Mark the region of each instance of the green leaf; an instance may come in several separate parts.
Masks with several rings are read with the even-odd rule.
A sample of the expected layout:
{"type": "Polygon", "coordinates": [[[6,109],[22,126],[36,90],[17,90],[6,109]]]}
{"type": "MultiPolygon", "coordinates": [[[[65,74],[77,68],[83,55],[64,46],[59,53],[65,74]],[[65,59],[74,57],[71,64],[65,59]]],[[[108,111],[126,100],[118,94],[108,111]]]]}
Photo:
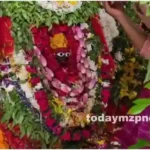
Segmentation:
{"type": "Polygon", "coordinates": [[[140,105],[141,104],[150,105],[150,98],[142,98],[144,99],[140,98],[142,99],[138,99],[132,102],[135,104],[139,104],[140,105]]]}
{"type": "Polygon", "coordinates": [[[150,89],[150,82],[149,82],[143,87],[150,89]]]}
{"type": "Polygon", "coordinates": [[[150,142],[148,141],[139,139],[137,143],[136,144],[129,147],[129,149],[140,149],[145,147],[150,146],[150,142]]]}
{"type": "Polygon", "coordinates": [[[148,7],[146,12],[146,16],[150,16],[150,7],[148,7]]]}
{"type": "Polygon", "coordinates": [[[24,120],[24,116],[22,115],[21,115],[18,120],[18,124],[22,124],[23,120],[24,120]]]}
{"type": "Polygon", "coordinates": [[[132,107],[131,108],[128,113],[129,114],[136,115],[141,113],[148,105],[146,104],[142,104],[140,105],[136,105],[132,107]]]}
{"type": "Polygon", "coordinates": [[[0,10],[0,17],[4,16],[3,15],[3,13],[1,9],[0,10]]]}
{"type": "Polygon", "coordinates": [[[21,132],[20,138],[23,138],[24,137],[26,133],[25,128],[21,126],[20,130],[21,132]]]}
{"type": "Polygon", "coordinates": [[[33,130],[32,126],[29,126],[27,129],[27,136],[30,137],[30,135],[31,135],[33,130]]]}

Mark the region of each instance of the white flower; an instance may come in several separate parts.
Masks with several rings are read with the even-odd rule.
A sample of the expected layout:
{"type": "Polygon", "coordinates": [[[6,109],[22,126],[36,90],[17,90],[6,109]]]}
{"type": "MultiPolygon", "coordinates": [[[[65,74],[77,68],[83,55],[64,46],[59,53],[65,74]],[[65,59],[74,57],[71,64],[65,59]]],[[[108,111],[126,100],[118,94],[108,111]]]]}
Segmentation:
{"type": "Polygon", "coordinates": [[[87,23],[81,23],[80,27],[81,29],[82,30],[90,28],[89,27],[87,23]]]}
{"type": "Polygon", "coordinates": [[[27,64],[27,62],[25,58],[25,55],[23,50],[20,50],[18,54],[14,54],[14,60],[17,65],[23,65],[27,64]]]}
{"type": "Polygon", "coordinates": [[[89,33],[88,32],[87,37],[88,39],[92,38],[94,35],[95,34],[89,33]]]}
{"type": "Polygon", "coordinates": [[[30,84],[27,82],[23,84],[21,84],[22,91],[23,90],[24,91],[27,98],[33,98],[34,94],[30,84]]]}
{"type": "Polygon", "coordinates": [[[110,82],[102,82],[102,86],[105,87],[109,87],[110,86],[110,82]]]}
{"type": "Polygon", "coordinates": [[[89,91],[89,96],[95,97],[96,92],[96,88],[93,89],[89,91]]]}
{"type": "Polygon", "coordinates": [[[15,86],[10,84],[8,87],[5,87],[6,92],[10,92],[13,91],[14,87],[15,86]]]}
{"type": "Polygon", "coordinates": [[[34,98],[30,98],[29,100],[33,107],[37,109],[38,110],[40,110],[40,108],[37,102],[34,98]]]}
{"type": "Polygon", "coordinates": [[[109,60],[107,59],[103,59],[102,57],[102,63],[103,63],[107,65],[109,65],[109,60]]]}
{"type": "Polygon", "coordinates": [[[97,69],[97,67],[94,61],[91,60],[89,56],[88,59],[87,57],[89,65],[90,67],[88,68],[94,71],[98,70],[97,69]]]}
{"type": "Polygon", "coordinates": [[[86,46],[88,52],[90,52],[92,49],[92,44],[91,43],[87,43],[86,46]]]}
{"type": "Polygon", "coordinates": [[[38,90],[42,89],[43,87],[41,83],[38,83],[34,88],[35,91],[38,90]]]}
{"type": "Polygon", "coordinates": [[[113,50],[112,49],[112,42],[113,38],[117,37],[119,35],[119,31],[118,31],[116,23],[113,17],[112,17],[108,14],[106,13],[104,9],[102,9],[99,11],[100,21],[100,22],[103,28],[104,34],[107,42],[108,48],[109,46],[109,51],[113,50]]]}
{"type": "Polygon", "coordinates": [[[4,88],[6,92],[9,92],[13,91],[14,87],[15,86],[11,84],[10,83],[7,87],[4,81],[2,81],[2,84],[0,88],[4,88]]]}
{"type": "Polygon", "coordinates": [[[28,79],[29,75],[28,71],[27,71],[25,66],[21,66],[19,72],[16,72],[16,73],[17,79],[18,77],[21,81],[25,81],[24,80],[28,79]]]}
{"type": "Polygon", "coordinates": [[[116,60],[120,62],[124,60],[121,52],[119,51],[115,53],[115,56],[116,60]]]}

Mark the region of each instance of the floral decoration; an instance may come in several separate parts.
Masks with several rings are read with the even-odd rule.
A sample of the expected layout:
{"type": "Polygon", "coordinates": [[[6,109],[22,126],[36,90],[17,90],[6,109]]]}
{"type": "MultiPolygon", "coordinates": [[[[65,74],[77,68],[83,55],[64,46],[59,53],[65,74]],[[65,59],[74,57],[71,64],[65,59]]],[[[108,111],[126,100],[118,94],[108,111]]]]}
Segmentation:
{"type": "Polygon", "coordinates": [[[81,1],[39,1],[39,3],[38,1],[39,5],[45,9],[48,9],[54,11],[58,13],[71,13],[75,11],[81,7],[82,3],[81,1]]]}
{"type": "MultiPolygon", "coordinates": [[[[0,17],[0,32],[2,33],[0,39],[0,115],[1,119],[0,126],[0,146],[3,148],[25,149],[26,148],[78,148],[121,148],[124,146],[121,139],[118,139],[114,133],[122,127],[123,123],[119,125],[118,121],[114,126],[110,123],[92,123],[87,121],[86,115],[98,115],[102,113],[113,115],[126,115],[132,101],[137,95],[142,85],[145,73],[145,62],[140,59],[134,48],[126,48],[131,46],[114,19],[110,16],[101,8],[101,4],[97,2],[63,1],[45,1],[43,2],[0,2],[0,14],[4,17],[0,17]],[[121,39],[125,40],[125,43],[119,44],[121,39]]],[[[123,131],[127,129],[123,125],[123,131]]]]}

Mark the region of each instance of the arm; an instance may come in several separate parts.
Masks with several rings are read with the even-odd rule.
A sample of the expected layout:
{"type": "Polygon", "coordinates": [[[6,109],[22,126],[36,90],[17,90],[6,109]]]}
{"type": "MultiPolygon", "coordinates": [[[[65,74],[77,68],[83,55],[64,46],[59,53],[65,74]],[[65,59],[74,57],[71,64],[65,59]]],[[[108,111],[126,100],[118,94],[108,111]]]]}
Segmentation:
{"type": "Polygon", "coordinates": [[[122,14],[122,17],[116,18],[122,26],[124,29],[126,33],[132,42],[135,47],[140,50],[141,50],[144,44],[147,39],[147,34],[143,31],[140,29],[140,27],[133,23],[131,19],[127,16],[124,14],[122,14]]]}
{"type": "Polygon", "coordinates": [[[103,4],[107,12],[108,13],[116,19],[122,26],[130,39],[134,45],[137,49],[141,50],[147,38],[147,34],[143,31],[135,24],[132,21],[125,13],[124,11],[123,4],[120,2],[115,2],[112,4],[111,4],[108,2],[103,2],[103,4]]]}

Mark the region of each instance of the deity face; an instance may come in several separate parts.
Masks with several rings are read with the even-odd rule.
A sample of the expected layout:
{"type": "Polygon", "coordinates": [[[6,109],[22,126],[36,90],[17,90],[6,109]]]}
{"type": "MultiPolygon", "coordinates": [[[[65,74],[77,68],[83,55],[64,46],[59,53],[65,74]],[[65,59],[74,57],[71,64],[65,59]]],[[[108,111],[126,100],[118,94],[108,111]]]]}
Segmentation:
{"type": "Polygon", "coordinates": [[[64,49],[66,48],[63,49],[62,47],[61,49],[57,49],[57,51],[55,53],[55,57],[59,64],[63,67],[67,66],[71,53],[69,49],[64,49]]]}

